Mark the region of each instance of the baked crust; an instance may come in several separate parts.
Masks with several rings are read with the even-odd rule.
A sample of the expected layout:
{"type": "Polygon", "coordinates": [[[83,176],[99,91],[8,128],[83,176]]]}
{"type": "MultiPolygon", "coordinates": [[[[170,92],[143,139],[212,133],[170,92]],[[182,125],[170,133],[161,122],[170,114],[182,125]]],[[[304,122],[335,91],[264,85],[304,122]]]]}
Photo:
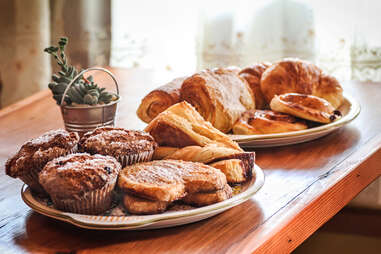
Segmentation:
{"type": "Polygon", "coordinates": [[[215,191],[216,192],[204,192],[192,193],[185,196],[182,200],[185,203],[195,206],[204,206],[209,205],[223,201],[232,197],[232,192],[233,194],[232,188],[227,184],[226,184],[223,189],[215,191]]]}
{"type": "Polygon", "coordinates": [[[225,175],[217,169],[201,163],[190,162],[174,160],[159,160],[150,162],[140,163],[126,167],[120,172],[118,183],[119,188],[123,191],[145,199],[167,202],[171,202],[183,198],[187,193],[204,192],[209,192],[218,190],[223,188],[227,183],[225,175]]]}
{"type": "Polygon", "coordinates": [[[308,120],[323,123],[329,123],[341,117],[341,113],[335,109],[329,102],[324,99],[315,96],[302,94],[292,93],[289,93],[278,96],[277,95],[271,100],[270,107],[275,111],[286,113],[298,117],[308,120]]]}
{"type": "Polygon", "coordinates": [[[213,144],[242,151],[238,144],[230,139],[228,136],[212,126],[209,122],[205,121],[199,113],[187,102],[183,101],[172,106],[157,116],[145,129],[146,132],[149,132],[160,146],[178,147],[182,147],[194,145],[203,146],[213,144]]]}
{"type": "Polygon", "coordinates": [[[240,135],[266,134],[287,132],[300,130],[307,129],[308,126],[304,120],[298,119],[291,115],[283,113],[271,111],[272,110],[249,110],[251,111],[244,112],[234,125],[233,128],[233,133],[240,135]]]}
{"type": "Polygon", "coordinates": [[[94,130],[85,134],[80,140],[78,144],[79,150],[82,152],[86,152],[92,154],[100,154],[113,156],[117,158],[121,156],[127,156],[141,153],[146,152],[153,152],[157,145],[152,136],[145,132],[141,131],[131,130],[127,130],[123,128],[107,127],[102,127],[94,130]]]}
{"type": "Polygon", "coordinates": [[[128,211],[129,212],[133,214],[154,214],[164,212],[167,208],[169,204],[168,202],[159,201],[155,201],[142,198],[127,193],[123,193],[123,204],[124,206],[128,211]]]}
{"type": "Polygon", "coordinates": [[[47,163],[39,175],[39,179],[40,183],[49,194],[49,195],[54,196],[58,199],[80,199],[85,193],[100,189],[108,183],[115,181],[122,166],[117,162],[115,158],[98,154],[92,155],[85,153],[77,153],[57,158],[47,163]]]}
{"type": "Polygon", "coordinates": [[[41,136],[37,138],[32,139],[23,144],[19,151],[14,156],[7,160],[5,168],[6,168],[6,174],[12,177],[17,177],[29,171],[33,168],[38,167],[42,168],[48,161],[65,154],[76,148],[79,138],[78,134],[73,132],[70,133],[64,130],[60,129],[58,130],[48,131],[41,136]]]}

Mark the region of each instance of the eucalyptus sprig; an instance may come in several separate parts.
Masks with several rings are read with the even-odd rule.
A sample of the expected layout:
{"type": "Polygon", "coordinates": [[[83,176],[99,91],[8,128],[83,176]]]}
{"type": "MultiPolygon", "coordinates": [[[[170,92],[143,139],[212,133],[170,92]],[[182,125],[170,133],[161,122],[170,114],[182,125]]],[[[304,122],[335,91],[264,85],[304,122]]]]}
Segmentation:
{"type": "MultiPolygon", "coordinates": [[[[98,104],[107,104],[114,100],[118,99],[117,95],[107,92],[104,88],[100,88],[93,80],[92,75],[85,78],[82,74],[72,85],[69,89],[64,100],[68,105],[72,105],[72,103],[93,105],[98,104]]],[[[43,50],[54,57],[61,69],[58,74],[53,74],[52,77],[53,82],[49,83],[49,87],[53,93],[53,97],[59,106],[64,92],[68,85],[78,73],[77,69],[75,67],[68,64],[67,57],[65,53],[65,48],[68,43],[68,39],[65,36],[59,39],[58,46],[51,46],[43,50]]]]}

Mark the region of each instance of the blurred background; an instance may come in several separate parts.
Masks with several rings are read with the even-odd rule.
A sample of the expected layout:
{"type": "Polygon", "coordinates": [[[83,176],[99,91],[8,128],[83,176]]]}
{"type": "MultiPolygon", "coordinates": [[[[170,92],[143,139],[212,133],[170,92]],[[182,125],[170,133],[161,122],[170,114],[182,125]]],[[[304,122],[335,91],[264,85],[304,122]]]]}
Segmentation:
{"type": "MultiPolygon", "coordinates": [[[[46,88],[56,67],[49,56],[42,52],[44,48],[57,43],[61,36],[69,37],[68,55],[74,66],[85,68],[91,66],[111,66],[115,67],[151,70],[158,85],[175,77],[192,73],[200,69],[223,66],[234,65],[243,67],[260,61],[274,61],[286,57],[296,57],[314,62],[327,72],[335,76],[341,81],[349,80],[381,82],[381,34],[379,27],[381,20],[381,0],[214,0],[204,1],[198,0],[188,1],[162,0],[158,1],[142,0],[137,1],[127,0],[0,0],[0,108],[7,106],[46,88]]],[[[352,202],[350,206],[381,209],[381,181],[376,181],[364,191],[352,202]]],[[[337,239],[342,239],[343,246],[348,246],[351,241],[336,234],[337,239]]],[[[331,238],[320,238],[321,241],[329,242],[331,238]]],[[[372,238],[366,238],[372,243],[372,238]]],[[[310,248],[308,253],[314,253],[310,248]]],[[[307,246],[314,246],[312,242],[307,246]]]]}
{"type": "Polygon", "coordinates": [[[0,0],[0,63],[1,105],[4,107],[46,87],[52,70],[49,56],[43,53],[44,48],[54,43],[62,36],[67,36],[70,40],[68,49],[70,58],[73,64],[82,67],[98,65],[119,67],[152,69],[158,80],[194,72],[198,69],[231,65],[244,66],[260,61],[275,61],[284,57],[297,57],[315,62],[326,71],[334,75],[341,80],[381,81],[381,33],[377,30],[380,20],[381,0],[259,0],[255,1],[245,0],[176,1],[170,0],[151,1],[99,0],[0,0]]]}

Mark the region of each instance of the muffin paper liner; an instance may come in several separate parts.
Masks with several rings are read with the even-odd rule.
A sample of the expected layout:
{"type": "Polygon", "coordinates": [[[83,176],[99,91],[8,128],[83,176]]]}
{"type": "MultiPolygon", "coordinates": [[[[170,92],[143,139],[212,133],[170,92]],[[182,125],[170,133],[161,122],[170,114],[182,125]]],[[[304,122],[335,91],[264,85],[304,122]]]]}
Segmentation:
{"type": "Polygon", "coordinates": [[[22,181],[28,185],[33,191],[39,194],[46,195],[48,195],[47,194],[39,182],[39,174],[45,165],[50,161],[56,158],[77,152],[77,145],[75,145],[72,149],[67,152],[63,154],[55,154],[53,158],[49,158],[47,161],[42,158],[34,163],[33,168],[19,177],[22,181]]]}
{"type": "Polygon", "coordinates": [[[83,197],[74,197],[71,199],[60,199],[51,194],[51,196],[54,206],[58,209],[69,212],[82,214],[95,215],[99,214],[107,210],[111,207],[112,203],[113,190],[115,186],[117,177],[111,182],[107,184],[100,189],[84,193],[83,197]]]}
{"type": "Polygon", "coordinates": [[[136,163],[149,161],[152,160],[152,159],[154,151],[152,148],[152,151],[147,151],[131,155],[127,155],[115,157],[121,164],[122,166],[122,168],[128,165],[131,165],[136,163]]]}

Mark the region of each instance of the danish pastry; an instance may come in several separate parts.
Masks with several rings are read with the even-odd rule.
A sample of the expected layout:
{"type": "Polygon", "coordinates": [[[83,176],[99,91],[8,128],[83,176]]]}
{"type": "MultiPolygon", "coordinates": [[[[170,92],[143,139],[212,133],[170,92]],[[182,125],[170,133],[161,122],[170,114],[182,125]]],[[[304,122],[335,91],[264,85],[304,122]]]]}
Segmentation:
{"type": "Polygon", "coordinates": [[[288,94],[275,95],[270,104],[271,109],[278,112],[281,112],[312,121],[322,123],[329,123],[340,117],[341,115],[340,111],[334,109],[334,108],[329,102],[324,99],[315,96],[302,94],[292,93],[286,93],[288,94]]]}
{"type": "Polygon", "coordinates": [[[307,129],[307,124],[302,120],[290,115],[269,110],[252,110],[244,113],[242,115],[233,126],[233,133],[240,135],[266,134],[287,132],[300,130],[307,129]]]}

